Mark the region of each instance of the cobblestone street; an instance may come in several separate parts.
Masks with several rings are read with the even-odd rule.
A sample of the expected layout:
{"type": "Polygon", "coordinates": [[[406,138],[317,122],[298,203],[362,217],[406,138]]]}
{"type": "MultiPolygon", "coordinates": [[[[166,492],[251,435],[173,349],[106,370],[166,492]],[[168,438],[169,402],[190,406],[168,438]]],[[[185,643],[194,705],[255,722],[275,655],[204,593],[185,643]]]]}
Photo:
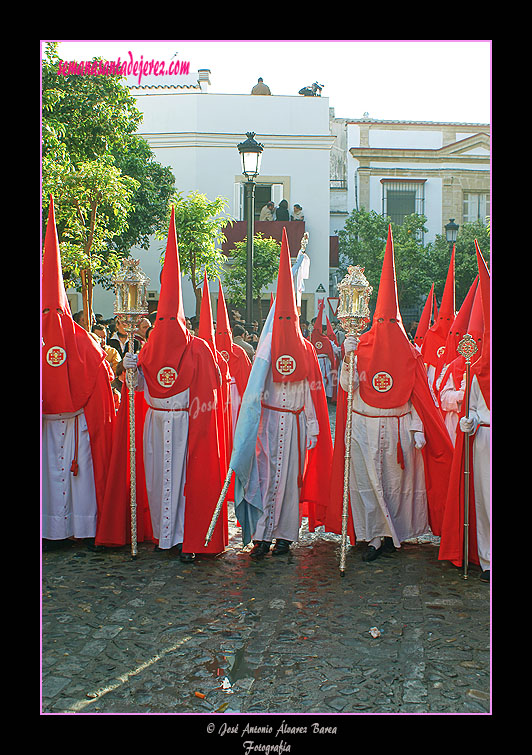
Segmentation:
{"type": "Polygon", "coordinates": [[[155,552],[152,545],[140,544],[138,558],[132,561],[128,547],[92,553],[83,542],[70,541],[57,550],[42,553],[42,712],[47,713],[203,714],[205,727],[211,719],[231,721],[233,715],[281,714],[333,716],[341,725],[345,714],[449,713],[480,714],[490,713],[490,586],[480,582],[478,567],[471,567],[468,581],[450,563],[438,561],[437,539],[429,536],[405,543],[401,549],[367,564],[362,559],[364,543],[350,549],[344,578],[339,571],[340,536],[308,531],[304,522],[299,543],[293,545],[290,554],[254,562],[249,557],[230,509],[230,544],[224,553],[214,557],[198,557],[193,564],[181,563],[175,550],[155,552]]]}

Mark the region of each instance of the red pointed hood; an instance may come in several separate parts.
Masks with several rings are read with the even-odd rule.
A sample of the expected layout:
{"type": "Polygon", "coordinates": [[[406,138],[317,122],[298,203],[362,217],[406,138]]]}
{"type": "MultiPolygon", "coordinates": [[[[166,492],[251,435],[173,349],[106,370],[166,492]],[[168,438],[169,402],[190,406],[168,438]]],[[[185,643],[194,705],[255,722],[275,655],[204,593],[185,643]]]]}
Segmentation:
{"type": "Polygon", "coordinates": [[[215,337],[216,347],[224,357],[227,362],[233,351],[233,345],[232,332],[221,282],[219,280],[219,292],[217,304],[217,311],[215,337]]]}
{"type": "Polygon", "coordinates": [[[438,359],[434,379],[434,383],[446,365],[448,365],[459,355],[456,349],[460,341],[468,331],[472,309],[476,298],[478,282],[478,275],[473,282],[449,330],[444,349],[438,359]]]}
{"type": "Polygon", "coordinates": [[[309,376],[308,359],[304,339],[300,329],[299,320],[296,304],[286,229],[283,227],[281,250],[275,304],[275,311],[272,332],[271,358],[272,368],[272,374],[274,382],[293,382],[302,380],[309,376]]]}
{"type": "Polygon", "coordinates": [[[475,238],[475,244],[479,274],[479,288],[482,302],[484,330],[483,335],[483,344],[481,357],[474,363],[471,369],[471,373],[476,375],[485,400],[488,408],[490,408],[490,320],[491,313],[490,300],[490,274],[479,247],[477,240],[475,238]]]}
{"type": "Polygon", "coordinates": [[[448,334],[455,317],[455,249],[454,245],[449,266],[445,285],[439,310],[434,323],[431,328],[427,331],[422,348],[422,353],[425,363],[436,367],[439,356],[443,353],[448,334]]]}
{"type": "Polygon", "coordinates": [[[320,299],[318,307],[318,312],[310,339],[318,355],[325,354],[333,365],[334,361],[334,352],[332,348],[331,342],[328,336],[324,336],[323,331],[323,316],[325,303],[324,299],[320,299]]]}
{"type": "Polygon", "coordinates": [[[336,334],[335,333],[331,323],[326,315],[326,331],[329,338],[336,346],[339,346],[336,334]]]}
{"type": "Polygon", "coordinates": [[[382,408],[393,408],[405,404],[410,398],[414,385],[416,361],[416,351],[408,339],[403,326],[398,305],[392,232],[389,225],[388,236],[379,287],[378,296],[371,329],[361,336],[357,352],[357,358],[361,398],[371,406],[382,408]]]}
{"type": "Polygon", "coordinates": [[[142,348],[139,355],[139,365],[148,384],[149,393],[156,398],[165,398],[173,396],[176,391],[175,384],[184,352],[192,337],[186,326],[180,282],[181,278],[175,224],[175,215],[173,207],[172,210],[165,256],[161,278],[161,290],[157,310],[157,317],[153,329],[147,342],[142,348]]]}
{"type": "Polygon", "coordinates": [[[212,310],[207,275],[205,271],[199,321],[198,336],[206,341],[209,345],[214,354],[216,353],[215,338],[212,314],[212,310]]]}
{"type": "Polygon", "coordinates": [[[67,413],[77,411],[85,406],[94,389],[99,369],[106,355],[88,333],[73,320],[67,298],[63,280],[53,198],[51,196],[45,240],[42,275],[42,388],[43,414],[67,413]]]}
{"type": "Polygon", "coordinates": [[[472,363],[477,361],[477,359],[481,356],[484,338],[484,317],[481,290],[480,286],[477,286],[473,303],[471,308],[470,315],[467,326],[462,335],[462,337],[467,333],[472,336],[476,343],[478,348],[477,352],[472,358],[472,363]]]}
{"type": "Polygon", "coordinates": [[[423,309],[416,331],[414,338],[414,343],[417,344],[419,348],[421,348],[426,334],[430,326],[434,299],[434,283],[433,283],[423,309]]]}

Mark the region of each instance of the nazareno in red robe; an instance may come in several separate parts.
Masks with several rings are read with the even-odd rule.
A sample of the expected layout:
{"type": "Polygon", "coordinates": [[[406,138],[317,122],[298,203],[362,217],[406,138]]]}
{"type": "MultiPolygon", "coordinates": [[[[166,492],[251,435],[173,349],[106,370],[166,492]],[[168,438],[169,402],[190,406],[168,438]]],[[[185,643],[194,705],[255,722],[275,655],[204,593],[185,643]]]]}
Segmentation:
{"type": "MultiPolygon", "coordinates": [[[[420,450],[423,456],[429,521],[432,532],[440,536],[448,482],[449,472],[452,461],[453,449],[446,429],[438,409],[435,405],[428,386],[425,368],[420,354],[416,360],[415,378],[410,399],[423,423],[426,445],[420,450]]],[[[345,448],[345,431],[347,408],[347,394],[339,383],[334,446],[331,479],[331,498],[325,524],[326,531],[342,534],[343,485],[345,448]]],[[[348,510],[348,532],[351,544],[356,543],[350,504],[348,510]]]]}
{"type": "Polygon", "coordinates": [[[333,455],[333,450],[328,409],[321,372],[314,347],[310,342],[305,341],[308,354],[307,362],[309,369],[308,379],[315,412],[320,428],[316,446],[307,451],[302,485],[300,493],[300,518],[307,516],[309,531],[313,532],[316,527],[325,524],[326,515],[329,505],[329,471],[331,467],[333,455]]]}
{"type": "MultiPolygon", "coordinates": [[[[429,386],[422,356],[409,341],[403,328],[398,306],[392,232],[390,226],[373,321],[372,328],[361,336],[356,352],[360,379],[359,388],[361,397],[368,405],[383,408],[394,408],[411,401],[422,422],[426,443],[422,449],[429,522],[432,532],[436,535],[440,534],[450,466],[452,461],[453,447],[442,417],[434,401],[429,386]],[[381,374],[391,377],[391,386],[385,391],[381,391],[374,385],[375,377],[381,374]]],[[[331,477],[331,501],[326,520],[326,530],[342,534],[342,520],[345,456],[345,432],[347,409],[347,395],[339,383],[338,392],[334,450],[331,477]]],[[[348,533],[352,544],[355,538],[350,504],[348,510],[348,533]]],[[[401,460],[398,447],[398,463],[401,460]]]]}
{"type": "MultiPolygon", "coordinates": [[[[203,339],[192,337],[185,348],[178,377],[173,387],[175,394],[189,388],[189,426],[185,494],[186,499],[183,552],[202,553],[220,553],[227,543],[224,518],[220,516],[209,544],[205,548],[205,537],[222,487],[216,404],[216,392],[219,384],[214,361],[209,347],[203,339]]],[[[120,546],[130,542],[130,504],[128,394],[124,389],[113,445],[103,510],[96,536],[96,545],[120,546]]],[[[138,392],[135,397],[136,409],[136,429],[137,513],[138,541],[153,540],[142,460],[142,442],[145,416],[148,409],[143,392],[138,392]]]]}
{"type": "MultiPolygon", "coordinates": [[[[465,435],[458,427],[452,466],[448,486],[448,491],[443,520],[439,556],[439,560],[448,560],[457,566],[463,566],[465,491],[465,435]]],[[[482,302],[484,330],[482,337],[482,349],[480,358],[472,364],[470,372],[470,385],[475,374],[487,407],[490,408],[490,290],[489,273],[476,239],[475,240],[479,278],[479,287],[482,302]]],[[[469,440],[469,481],[468,558],[473,563],[479,565],[477,538],[473,458],[473,446],[475,441],[474,434],[469,440]]],[[[464,401],[460,418],[465,416],[466,408],[464,401]]]]}
{"type": "MultiPolygon", "coordinates": [[[[42,385],[42,414],[70,413],[83,409],[89,432],[98,517],[101,512],[106,484],[108,459],[110,454],[115,413],[111,382],[114,376],[103,351],[84,329],[73,320],[65,289],[63,280],[53,198],[51,196],[45,241],[42,276],[42,338],[43,342],[41,375],[42,385]]],[[[70,473],[77,474],[73,459],[70,473]]]]}

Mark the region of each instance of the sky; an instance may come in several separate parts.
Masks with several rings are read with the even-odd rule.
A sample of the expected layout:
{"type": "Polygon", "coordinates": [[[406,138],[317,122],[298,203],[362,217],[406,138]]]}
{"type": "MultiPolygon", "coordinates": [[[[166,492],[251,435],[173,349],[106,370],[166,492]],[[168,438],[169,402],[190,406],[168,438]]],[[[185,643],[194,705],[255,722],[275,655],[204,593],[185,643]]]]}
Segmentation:
{"type": "Polygon", "coordinates": [[[173,58],[190,62],[190,72],[206,67],[211,71],[209,93],[247,94],[260,76],[275,95],[298,95],[298,90],[316,81],[323,86],[322,96],[327,97],[338,118],[362,118],[366,112],[372,119],[470,123],[491,123],[491,40],[186,40],[59,40],[58,51],[61,60],[81,62],[98,56],[108,60],[130,60],[130,52],[134,61],[162,60],[167,67],[173,58]]]}

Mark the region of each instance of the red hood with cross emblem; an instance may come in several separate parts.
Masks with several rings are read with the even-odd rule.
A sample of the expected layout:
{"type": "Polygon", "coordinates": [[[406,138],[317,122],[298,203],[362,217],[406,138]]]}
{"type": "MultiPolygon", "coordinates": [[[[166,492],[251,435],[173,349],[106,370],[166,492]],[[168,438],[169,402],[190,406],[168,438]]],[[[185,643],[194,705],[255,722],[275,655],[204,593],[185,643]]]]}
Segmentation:
{"type": "Polygon", "coordinates": [[[402,406],[410,399],[414,385],[416,362],[416,353],[404,330],[398,305],[392,232],[390,225],[389,229],[376,306],[371,329],[361,336],[357,351],[357,361],[360,384],[359,388],[361,397],[368,405],[387,409],[402,406]]]}
{"type": "Polygon", "coordinates": [[[105,354],[87,332],[73,320],[64,286],[53,199],[50,198],[42,271],[42,410],[44,414],[68,413],[77,411],[85,406],[93,393],[105,359],[105,354]]]}
{"type": "Polygon", "coordinates": [[[178,377],[182,377],[183,359],[192,338],[186,326],[180,283],[181,277],[175,223],[175,212],[172,206],[172,210],[161,280],[161,291],[157,309],[157,316],[152,333],[140,353],[138,363],[142,370],[150,395],[157,398],[169,398],[182,390],[181,386],[182,380],[178,385],[178,377]]]}
{"type": "Polygon", "coordinates": [[[307,378],[310,373],[310,365],[304,338],[301,332],[296,304],[286,229],[283,226],[283,230],[274,318],[272,330],[271,360],[273,382],[296,382],[307,378]]]}

